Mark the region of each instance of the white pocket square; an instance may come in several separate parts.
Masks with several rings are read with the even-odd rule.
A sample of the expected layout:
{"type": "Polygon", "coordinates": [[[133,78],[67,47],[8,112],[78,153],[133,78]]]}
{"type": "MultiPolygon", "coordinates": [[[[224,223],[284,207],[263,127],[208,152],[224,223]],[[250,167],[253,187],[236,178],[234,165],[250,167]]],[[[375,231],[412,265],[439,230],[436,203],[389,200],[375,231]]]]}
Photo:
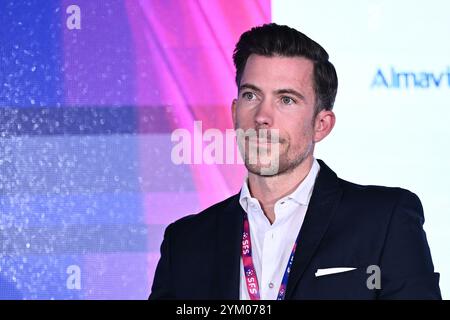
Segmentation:
{"type": "Polygon", "coordinates": [[[333,268],[329,268],[321,269],[317,269],[315,276],[318,277],[326,275],[339,273],[351,271],[356,269],[357,268],[349,267],[337,267],[333,268]]]}

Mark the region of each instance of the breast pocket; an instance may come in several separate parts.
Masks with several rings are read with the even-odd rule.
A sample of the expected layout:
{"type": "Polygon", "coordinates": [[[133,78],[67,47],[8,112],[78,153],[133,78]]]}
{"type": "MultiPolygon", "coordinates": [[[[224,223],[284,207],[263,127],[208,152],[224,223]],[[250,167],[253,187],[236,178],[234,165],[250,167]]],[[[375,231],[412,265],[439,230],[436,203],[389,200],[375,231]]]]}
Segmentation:
{"type": "Polygon", "coordinates": [[[376,296],[375,290],[371,289],[371,272],[367,273],[367,266],[360,266],[356,267],[352,267],[356,269],[346,271],[336,270],[326,270],[329,268],[323,268],[317,271],[312,282],[313,282],[314,291],[319,299],[370,299],[376,296]]]}

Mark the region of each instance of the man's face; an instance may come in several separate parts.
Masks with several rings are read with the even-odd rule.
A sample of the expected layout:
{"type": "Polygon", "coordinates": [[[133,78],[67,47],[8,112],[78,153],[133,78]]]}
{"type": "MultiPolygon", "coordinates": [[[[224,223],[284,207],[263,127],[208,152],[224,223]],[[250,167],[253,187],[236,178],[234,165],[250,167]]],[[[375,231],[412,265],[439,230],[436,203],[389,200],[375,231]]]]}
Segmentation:
{"type": "Polygon", "coordinates": [[[238,93],[238,98],[233,101],[233,119],[235,128],[244,130],[253,129],[257,132],[262,129],[272,130],[278,128],[279,138],[277,143],[270,143],[262,145],[258,139],[247,139],[246,143],[244,159],[247,169],[254,174],[261,175],[261,170],[268,163],[259,161],[249,161],[249,155],[253,150],[265,151],[272,160],[277,157],[278,164],[276,170],[262,175],[274,175],[286,173],[297,167],[305,159],[312,156],[315,139],[314,121],[315,107],[315,95],[313,87],[313,62],[301,57],[284,57],[278,56],[268,57],[252,54],[248,59],[242,76],[238,93]]]}

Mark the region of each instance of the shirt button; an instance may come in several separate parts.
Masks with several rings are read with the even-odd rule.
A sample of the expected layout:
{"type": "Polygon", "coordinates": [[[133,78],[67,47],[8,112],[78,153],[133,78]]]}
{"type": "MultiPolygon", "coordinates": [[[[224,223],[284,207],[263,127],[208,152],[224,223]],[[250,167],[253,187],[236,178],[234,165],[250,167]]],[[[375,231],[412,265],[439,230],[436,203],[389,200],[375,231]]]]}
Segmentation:
{"type": "Polygon", "coordinates": [[[270,290],[271,289],[275,286],[274,285],[271,281],[268,286],[269,286],[270,290]]]}

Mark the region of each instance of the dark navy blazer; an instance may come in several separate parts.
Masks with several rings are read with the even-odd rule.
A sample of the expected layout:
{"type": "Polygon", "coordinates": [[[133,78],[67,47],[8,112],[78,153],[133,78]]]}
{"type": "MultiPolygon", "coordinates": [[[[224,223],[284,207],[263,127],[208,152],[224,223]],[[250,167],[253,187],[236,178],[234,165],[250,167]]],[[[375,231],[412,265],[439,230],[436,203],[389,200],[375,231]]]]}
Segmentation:
{"type": "MultiPolygon", "coordinates": [[[[300,231],[300,237],[287,287],[285,299],[440,299],[439,274],[435,273],[425,233],[423,229],[424,217],[421,203],[416,195],[404,189],[375,186],[361,186],[340,179],[323,161],[319,160],[320,167],[306,215],[300,231]],[[374,272],[366,269],[372,265],[379,266],[381,275],[380,290],[367,285],[368,279],[374,272]],[[355,270],[318,277],[314,276],[317,269],[352,266],[355,270]]],[[[161,257],[157,267],[149,299],[239,299],[240,279],[240,245],[243,223],[243,210],[239,203],[239,193],[197,214],[183,218],[167,227],[161,247],[161,257]]]]}

